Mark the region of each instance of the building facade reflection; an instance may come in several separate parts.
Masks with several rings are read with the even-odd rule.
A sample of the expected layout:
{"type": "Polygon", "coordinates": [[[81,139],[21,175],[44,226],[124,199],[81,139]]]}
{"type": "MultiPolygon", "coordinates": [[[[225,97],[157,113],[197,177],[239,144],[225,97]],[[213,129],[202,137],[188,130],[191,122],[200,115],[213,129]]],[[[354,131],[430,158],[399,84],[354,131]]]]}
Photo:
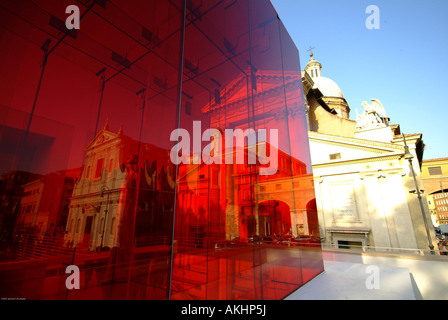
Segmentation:
{"type": "Polygon", "coordinates": [[[120,246],[120,224],[126,211],[131,202],[126,198],[131,190],[139,192],[138,201],[135,208],[129,209],[136,212],[136,223],[135,234],[137,245],[144,242],[146,238],[155,238],[169,234],[169,225],[158,214],[173,215],[174,183],[170,174],[171,166],[168,151],[149,144],[142,144],[125,135],[122,126],[117,133],[111,132],[107,124],[90,143],[85,149],[85,165],[81,175],[74,186],[66,230],[65,242],[68,247],[82,246],[91,251],[102,250],[120,246]],[[143,166],[139,167],[135,159],[140,149],[143,166]],[[137,175],[139,184],[137,189],[137,175]]]}
{"type": "Polygon", "coordinates": [[[1,179],[1,238],[0,288],[2,295],[42,299],[281,299],[323,271],[320,243],[298,51],[269,1],[240,0],[236,1],[135,0],[124,3],[107,2],[86,6],[86,21],[76,33],[62,38],[54,22],[63,18],[65,0],[53,7],[23,1],[6,5],[1,10],[13,23],[3,30],[8,36],[1,40],[11,66],[5,76],[17,79],[14,86],[1,80],[12,89],[1,97],[3,119],[0,123],[1,179]],[[182,143],[192,151],[188,162],[174,163],[171,156],[177,142],[171,139],[172,133],[181,128],[194,137],[196,123],[217,133],[206,138],[199,132],[200,139],[182,143]],[[80,268],[82,277],[80,290],[66,290],[64,266],[73,264],[80,268]],[[258,133],[254,144],[248,136],[225,136],[226,130],[258,133]],[[45,70],[35,58],[41,54],[42,43],[55,45],[45,50],[45,70]],[[218,154],[233,159],[230,163],[208,161],[218,154]],[[38,89],[28,74],[41,75],[38,89]],[[53,23],[33,25],[29,21],[48,21],[53,23]],[[47,41],[48,36],[62,41],[47,41]]]}

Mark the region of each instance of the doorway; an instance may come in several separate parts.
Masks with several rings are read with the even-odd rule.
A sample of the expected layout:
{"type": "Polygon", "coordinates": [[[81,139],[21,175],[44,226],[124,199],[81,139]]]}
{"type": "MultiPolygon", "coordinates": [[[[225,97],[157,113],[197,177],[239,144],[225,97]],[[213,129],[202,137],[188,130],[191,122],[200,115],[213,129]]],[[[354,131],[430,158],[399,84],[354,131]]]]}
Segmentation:
{"type": "Polygon", "coordinates": [[[87,216],[83,235],[83,239],[82,244],[86,246],[90,246],[92,225],[93,225],[93,216],[87,216]]]}

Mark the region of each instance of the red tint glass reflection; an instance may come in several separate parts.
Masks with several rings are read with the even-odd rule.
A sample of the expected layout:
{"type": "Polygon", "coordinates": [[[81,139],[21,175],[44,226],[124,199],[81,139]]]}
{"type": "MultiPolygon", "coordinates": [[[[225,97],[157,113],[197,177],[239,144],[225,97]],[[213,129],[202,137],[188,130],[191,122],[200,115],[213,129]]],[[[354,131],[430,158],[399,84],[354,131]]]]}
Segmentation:
{"type": "Polygon", "coordinates": [[[38,299],[281,299],[323,271],[298,52],[268,0],[168,1],[163,0],[95,3],[89,6],[79,5],[82,13],[81,29],[65,33],[65,8],[72,3],[64,0],[40,5],[25,1],[10,2],[1,7],[3,59],[0,102],[0,296],[38,299]],[[186,131],[182,163],[173,163],[173,150],[179,142],[172,133],[179,129],[186,131]],[[80,271],[79,290],[67,287],[67,265],[76,265],[80,271]]]}

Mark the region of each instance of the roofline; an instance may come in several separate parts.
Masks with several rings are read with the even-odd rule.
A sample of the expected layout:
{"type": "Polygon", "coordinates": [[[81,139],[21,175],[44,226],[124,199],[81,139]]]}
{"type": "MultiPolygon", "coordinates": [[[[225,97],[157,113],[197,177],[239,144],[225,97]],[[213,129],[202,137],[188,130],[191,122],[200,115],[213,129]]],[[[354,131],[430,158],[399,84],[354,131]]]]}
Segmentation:
{"type": "Polygon", "coordinates": [[[373,149],[377,149],[385,151],[398,152],[404,152],[404,148],[402,146],[391,143],[362,139],[351,137],[345,137],[334,135],[325,134],[316,132],[309,131],[308,133],[309,139],[313,139],[332,142],[337,143],[342,143],[350,145],[360,145],[364,147],[368,147],[373,149]]]}
{"type": "Polygon", "coordinates": [[[439,158],[427,159],[423,160],[423,163],[428,162],[433,162],[444,161],[448,161],[448,157],[441,157],[443,158],[439,158]]]}

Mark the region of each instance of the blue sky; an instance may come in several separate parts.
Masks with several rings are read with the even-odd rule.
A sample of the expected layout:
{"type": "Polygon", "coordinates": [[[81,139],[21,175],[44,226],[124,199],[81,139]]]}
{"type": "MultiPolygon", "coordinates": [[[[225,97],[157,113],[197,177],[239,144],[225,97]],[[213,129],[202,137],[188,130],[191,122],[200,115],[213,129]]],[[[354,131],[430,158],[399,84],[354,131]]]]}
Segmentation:
{"type": "Polygon", "coordinates": [[[426,145],[424,159],[448,157],[448,145],[446,136],[448,125],[448,0],[411,1],[395,0],[311,0],[271,0],[280,17],[299,50],[303,69],[309,59],[308,48],[313,45],[314,58],[323,65],[322,75],[333,79],[340,86],[351,109],[350,119],[356,119],[356,108],[360,113],[364,110],[360,103],[375,98],[382,102],[393,124],[399,123],[403,133],[423,133],[423,139],[426,145]],[[368,30],[364,24],[369,16],[365,9],[370,5],[377,5],[380,13],[380,30],[368,30]]]}

